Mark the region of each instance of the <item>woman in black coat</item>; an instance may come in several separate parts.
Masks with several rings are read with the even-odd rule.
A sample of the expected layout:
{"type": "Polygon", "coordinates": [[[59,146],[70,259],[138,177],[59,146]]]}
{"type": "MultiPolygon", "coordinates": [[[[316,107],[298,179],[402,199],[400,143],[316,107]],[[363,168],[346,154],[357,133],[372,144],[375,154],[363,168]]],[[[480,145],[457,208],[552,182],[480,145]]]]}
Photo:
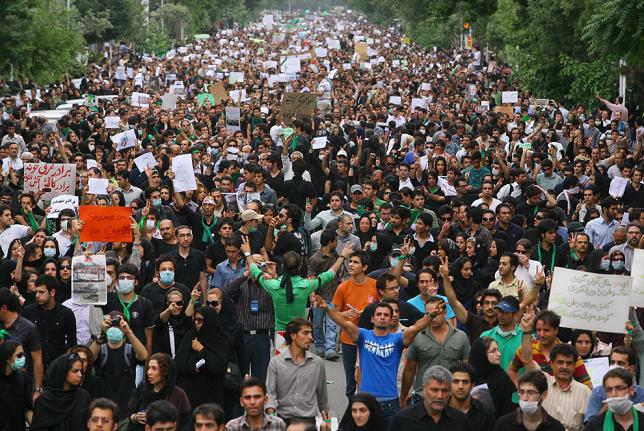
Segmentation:
{"type": "Polygon", "coordinates": [[[227,364],[231,353],[230,346],[217,312],[211,307],[201,307],[195,311],[194,318],[195,327],[185,335],[178,349],[175,359],[179,373],[178,384],[188,395],[191,406],[214,402],[220,405],[223,404],[223,382],[227,364]]]}
{"type": "Polygon", "coordinates": [[[384,417],[380,404],[374,396],[368,393],[357,393],[352,398],[338,426],[338,431],[385,431],[387,428],[387,422],[384,417]]]}
{"type": "Polygon", "coordinates": [[[47,369],[44,384],[44,390],[41,396],[36,400],[31,430],[36,431],[82,431],[87,429],[87,419],[90,397],[86,390],[80,388],[83,367],[81,358],[76,354],[63,354],[52,362],[47,369]]]}
{"type": "Polygon", "coordinates": [[[4,342],[0,346],[0,431],[25,431],[25,419],[30,423],[33,414],[31,380],[22,369],[25,367],[25,353],[20,343],[12,340],[8,340],[0,335],[0,339],[4,338],[4,342]]]}
{"type": "Polygon", "coordinates": [[[516,389],[514,383],[500,365],[500,353],[498,343],[493,339],[489,337],[483,337],[474,341],[471,347],[469,359],[469,363],[475,369],[474,382],[474,386],[487,384],[495,409],[494,415],[498,418],[511,412],[516,408],[512,401],[512,396],[516,389]]]}

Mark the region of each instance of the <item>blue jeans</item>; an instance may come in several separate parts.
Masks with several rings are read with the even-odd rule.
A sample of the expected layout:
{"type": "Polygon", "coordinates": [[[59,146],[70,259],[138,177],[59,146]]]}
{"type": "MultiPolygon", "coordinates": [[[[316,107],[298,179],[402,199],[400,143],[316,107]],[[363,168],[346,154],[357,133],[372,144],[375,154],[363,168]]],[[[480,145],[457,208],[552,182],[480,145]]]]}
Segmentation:
{"type": "Polygon", "coordinates": [[[389,421],[398,413],[400,409],[399,401],[398,397],[390,400],[380,400],[379,403],[382,409],[383,414],[384,418],[389,421]]]}
{"type": "Polygon", "coordinates": [[[356,390],[355,370],[355,366],[357,358],[357,347],[353,345],[342,343],[342,354],[343,366],[345,374],[346,386],[345,393],[349,401],[353,396],[356,390]]]}
{"type": "MultiPolygon", "coordinates": [[[[313,333],[315,341],[315,347],[318,352],[330,353],[335,351],[337,332],[337,327],[336,325],[327,313],[319,308],[316,307],[312,309],[313,313],[313,333]]],[[[329,304],[329,308],[333,308],[333,304],[329,304]]]]}
{"type": "Polygon", "coordinates": [[[271,349],[271,335],[267,332],[263,332],[252,335],[247,332],[244,332],[244,343],[249,360],[252,377],[253,376],[264,382],[266,381],[267,370],[270,359],[271,349]]]}

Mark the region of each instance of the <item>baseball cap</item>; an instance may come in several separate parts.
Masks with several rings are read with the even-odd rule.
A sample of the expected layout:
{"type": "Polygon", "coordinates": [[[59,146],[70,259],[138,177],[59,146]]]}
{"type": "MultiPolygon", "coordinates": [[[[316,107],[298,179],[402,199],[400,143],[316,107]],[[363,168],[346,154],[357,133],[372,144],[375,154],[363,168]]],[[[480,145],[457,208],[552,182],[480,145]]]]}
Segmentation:
{"type": "Polygon", "coordinates": [[[519,311],[519,302],[517,298],[513,296],[504,296],[499,303],[495,308],[499,308],[502,312],[513,313],[519,311]]]}
{"type": "Polygon", "coordinates": [[[351,194],[358,193],[362,193],[363,191],[360,185],[356,184],[352,186],[351,185],[350,192],[351,194]]]}
{"type": "Polygon", "coordinates": [[[257,213],[256,211],[249,209],[250,210],[246,210],[241,213],[241,219],[244,223],[245,222],[252,220],[259,220],[263,219],[263,216],[257,213]]]}
{"type": "Polygon", "coordinates": [[[208,204],[216,205],[214,198],[211,196],[206,196],[203,200],[201,205],[208,204]]]}
{"type": "Polygon", "coordinates": [[[338,157],[343,156],[348,158],[348,155],[346,151],[342,149],[337,152],[336,157],[338,157]]]}
{"type": "Polygon", "coordinates": [[[568,232],[574,232],[576,233],[585,231],[584,230],[584,226],[581,222],[575,221],[576,222],[571,222],[568,226],[568,232]]]}

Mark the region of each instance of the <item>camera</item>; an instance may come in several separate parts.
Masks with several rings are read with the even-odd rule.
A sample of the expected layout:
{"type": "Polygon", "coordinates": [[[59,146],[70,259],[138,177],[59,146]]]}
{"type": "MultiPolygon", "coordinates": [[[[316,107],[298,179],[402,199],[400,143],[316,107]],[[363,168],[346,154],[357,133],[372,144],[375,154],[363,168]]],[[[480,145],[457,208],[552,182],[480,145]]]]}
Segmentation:
{"type": "Polygon", "coordinates": [[[111,326],[114,327],[119,327],[121,319],[120,316],[113,316],[111,319],[111,326]]]}

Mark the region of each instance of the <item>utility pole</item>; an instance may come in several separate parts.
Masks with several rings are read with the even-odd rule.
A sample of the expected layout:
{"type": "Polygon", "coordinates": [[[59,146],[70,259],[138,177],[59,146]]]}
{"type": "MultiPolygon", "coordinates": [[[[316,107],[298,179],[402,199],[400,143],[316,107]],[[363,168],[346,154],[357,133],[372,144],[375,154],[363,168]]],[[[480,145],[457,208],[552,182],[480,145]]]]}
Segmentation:
{"type": "Polygon", "coordinates": [[[626,66],[626,61],[622,58],[620,58],[619,63],[620,70],[619,73],[620,73],[619,78],[619,96],[623,98],[622,99],[624,104],[626,103],[625,92],[626,94],[626,77],[623,73],[622,69],[626,66]]]}

